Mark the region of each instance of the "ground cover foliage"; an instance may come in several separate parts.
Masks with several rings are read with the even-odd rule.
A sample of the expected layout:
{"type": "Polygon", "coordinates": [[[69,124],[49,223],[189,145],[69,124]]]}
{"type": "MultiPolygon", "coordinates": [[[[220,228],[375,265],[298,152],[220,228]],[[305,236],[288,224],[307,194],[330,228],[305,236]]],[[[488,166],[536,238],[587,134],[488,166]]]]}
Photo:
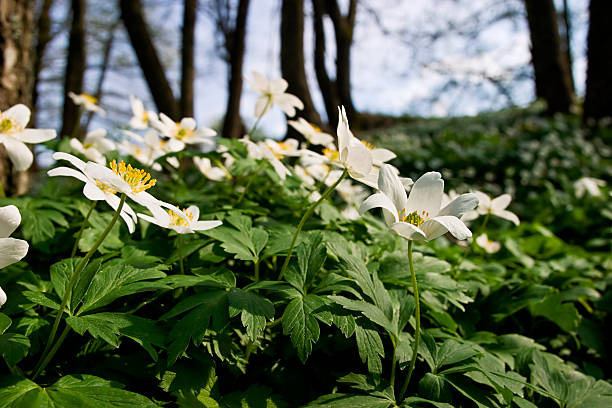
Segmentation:
{"type": "MultiPolygon", "coordinates": [[[[190,149],[157,158],[157,164],[176,156],[181,162],[178,170],[151,171],[158,180],[153,192],[164,201],[198,206],[202,219],[223,221],[220,227],[185,235],[141,221],[131,235],[125,225],[115,224],[74,285],[60,330],[64,342],[44,370],[32,379],[72,273],[113,217],[112,211],[100,204],[90,211],[75,257],[70,254],[82,222],[92,207],[82,194],[82,182],[43,177],[36,191],[26,197],[2,199],[0,205],[15,205],[21,211],[22,223],[12,236],[30,242],[26,258],[1,270],[0,283],[9,299],[0,311],[0,353],[4,359],[0,388],[0,407],[136,407],[169,406],[192,407],[565,407],[612,407],[611,362],[606,340],[610,330],[612,257],[610,253],[612,208],[607,187],[598,188],[600,195],[578,194],[574,182],[585,175],[610,180],[610,130],[586,129],[573,117],[543,119],[532,110],[514,110],[467,119],[410,122],[372,135],[369,140],[398,154],[393,162],[403,175],[416,178],[425,171],[439,170],[446,181],[446,190],[481,190],[495,197],[507,191],[514,196],[509,208],[521,218],[519,227],[499,217],[480,216],[469,224],[475,238],[484,232],[501,246],[494,254],[473,242],[463,246],[448,238],[415,243],[413,258],[420,294],[421,335],[415,369],[403,393],[415,338],[415,303],[406,240],[392,233],[375,211],[359,217],[348,216],[350,207],[339,193],[322,202],[305,224],[284,275],[278,277],[298,223],[311,203],[313,189],[323,190],[321,183],[310,186],[292,170],[283,180],[269,160],[254,157],[241,141],[217,139],[223,150],[204,154],[190,149]],[[219,181],[210,181],[191,163],[192,157],[205,157],[219,163],[230,154],[233,161],[219,181]]],[[[50,147],[68,151],[66,139],[50,147]]],[[[299,159],[284,156],[288,168],[299,159]]],[[[114,150],[106,158],[118,158],[114,150]]]]}

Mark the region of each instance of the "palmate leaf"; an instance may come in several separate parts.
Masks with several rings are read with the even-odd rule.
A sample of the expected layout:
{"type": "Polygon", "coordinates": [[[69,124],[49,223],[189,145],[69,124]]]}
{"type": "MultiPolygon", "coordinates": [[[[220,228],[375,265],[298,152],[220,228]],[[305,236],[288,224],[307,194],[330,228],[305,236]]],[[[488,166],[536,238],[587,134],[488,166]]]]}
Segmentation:
{"type": "Polygon", "coordinates": [[[329,394],[321,397],[307,405],[308,407],[329,408],[386,408],[394,406],[394,401],[390,401],[387,399],[375,396],[347,394],[338,393],[336,394],[329,394]]]}
{"type": "Polygon", "coordinates": [[[83,316],[71,316],[66,319],[67,323],[78,333],[82,335],[86,331],[95,338],[100,338],[115,347],[119,347],[119,336],[125,336],[135,341],[143,347],[151,356],[155,360],[157,360],[157,353],[152,346],[164,347],[165,341],[165,332],[152,320],[125,313],[99,313],[83,316]]]}
{"type": "Polygon", "coordinates": [[[203,233],[211,237],[220,241],[223,249],[230,254],[234,254],[236,259],[257,261],[268,240],[268,233],[264,230],[260,228],[253,228],[251,218],[235,212],[224,218],[223,222],[227,221],[231,226],[225,224],[216,228],[204,231],[203,233]]]}
{"type": "Polygon", "coordinates": [[[539,302],[533,303],[530,306],[531,313],[535,316],[542,316],[550,320],[567,332],[574,332],[580,322],[580,315],[575,306],[571,303],[562,303],[561,295],[557,290],[539,302]]]}
{"type": "Polygon", "coordinates": [[[21,334],[13,333],[5,333],[12,323],[11,319],[6,315],[0,312],[0,354],[9,366],[15,365],[27,355],[30,347],[30,342],[29,338],[21,334]]]}
{"type": "Polygon", "coordinates": [[[301,295],[292,299],[286,308],[282,316],[283,334],[290,334],[292,343],[297,350],[298,357],[304,364],[312,351],[312,344],[318,341],[320,333],[320,329],[317,320],[313,315],[311,306],[301,295]]]}
{"type": "Polygon", "coordinates": [[[356,318],[355,336],[357,343],[359,355],[363,363],[367,361],[368,371],[373,374],[378,375],[382,374],[382,366],[381,357],[384,357],[384,349],[380,335],[373,325],[366,319],[362,317],[357,319],[356,318]]]}
{"type": "Polygon", "coordinates": [[[372,322],[379,325],[397,338],[398,337],[397,328],[394,324],[384,313],[381,309],[374,305],[364,301],[358,300],[354,300],[341,296],[336,296],[332,295],[327,297],[345,308],[349,310],[360,312],[364,316],[368,318],[372,322]]]}
{"type": "Polygon", "coordinates": [[[228,294],[229,308],[230,318],[241,312],[241,318],[242,324],[246,327],[249,338],[253,341],[263,334],[266,324],[266,320],[270,320],[274,318],[274,305],[267,299],[253,292],[247,291],[237,288],[231,288],[228,294]]]}
{"type": "Polygon", "coordinates": [[[90,375],[69,375],[62,378],[49,387],[41,387],[32,381],[28,379],[13,376],[0,379],[0,408],[22,408],[45,407],[80,408],[112,408],[116,407],[135,408],[153,408],[158,406],[142,395],[122,390],[118,384],[90,375]]]}

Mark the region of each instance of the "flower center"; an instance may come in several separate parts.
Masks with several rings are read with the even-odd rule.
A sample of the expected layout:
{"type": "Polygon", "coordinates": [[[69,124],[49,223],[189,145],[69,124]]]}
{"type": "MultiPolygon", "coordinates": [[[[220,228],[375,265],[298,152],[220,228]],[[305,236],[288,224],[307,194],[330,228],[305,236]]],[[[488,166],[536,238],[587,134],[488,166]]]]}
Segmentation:
{"type": "Polygon", "coordinates": [[[118,163],[114,160],[110,163],[110,167],[114,173],[121,177],[132,189],[133,193],[140,193],[152,187],[156,184],[156,179],[151,179],[150,174],[143,170],[135,168],[128,164],[127,167],[123,160],[118,163]]]}
{"type": "Polygon", "coordinates": [[[328,148],[324,148],[323,151],[324,154],[327,159],[331,161],[338,161],[339,159],[339,155],[338,151],[329,149],[328,148]]]}
{"type": "Polygon", "coordinates": [[[416,211],[405,215],[406,209],[401,209],[403,210],[398,211],[398,216],[400,221],[404,222],[409,223],[418,227],[425,221],[429,219],[429,213],[424,210],[422,210],[420,214],[416,211]]]}
{"type": "Polygon", "coordinates": [[[16,121],[12,118],[8,117],[3,117],[2,113],[0,111],[0,132],[7,134],[10,133],[18,133],[22,131],[23,131],[23,127],[16,121]]]}
{"type": "Polygon", "coordinates": [[[95,97],[88,94],[81,94],[82,98],[84,99],[88,102],[93,104],[97,104],[98,103],[98,99],[95,97]]]}
{"type": "Polygon", "coordinates": [[[115,194],[117,191],[97,180],[94,180],[99,189],[103,191],[106,194],[115,194]]]}
{"type": "Polygon", "coordinates": [[[311,126],[315,131],[315,132],[320,133],[322,132],[321,128],[315,124],[310,124],[311,126]]]}
{"type": "Polygon", "coordinates": [[[193,221],[193,214],[189,211],[186,210],[188,209],[184,209],[182,210],[184,214],[190,220],[188,221],[186,220],[178,215],[178,214],[171,210],[167,210],[170,217],[170,220],[169,225],[179,226],[183,226],[188,227],[190,222],[193,221]]]}
{"type": "Polygon", "coordinates": [[[366,141],[362,140],[360,141],[370,150],[374,150],[376,147],[372,144],[366,141]]]}
{"type": "Polygon", "coordinates": [[[187,137],[187,138],[192,136],[193,134],[193,130],[190,129],[186,129],[182,127],[177,128],[176,137],[177,138],[180,140],[181,140],[187,137]]]}

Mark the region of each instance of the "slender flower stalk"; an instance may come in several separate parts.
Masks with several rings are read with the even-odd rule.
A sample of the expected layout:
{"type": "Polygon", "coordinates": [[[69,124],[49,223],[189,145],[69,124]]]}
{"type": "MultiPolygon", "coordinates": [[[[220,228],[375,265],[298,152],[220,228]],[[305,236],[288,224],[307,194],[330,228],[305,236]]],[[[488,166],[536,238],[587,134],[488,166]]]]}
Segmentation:
{"type": "Polygon", "coordinates": [[[297,238],[303,227],[305,223],[308,219],[314,212],[317,206],[329,196],[336,188],[340,183],[348,174],[348,170],[346,168],[342,174],[337,181],[328,187],[319,199],[315,203],[311,205],[303,216],[299,223],[295,233],[293,237],[287,254],[278,277],[278,280],[281,280],[284,274],[287,267],[293,251],[297,238]]]}
{"type": "Polygon", "coordinates": [[[397,361],[396,352],[397,349],[395,341],[392,338],[393,347],[392,364],[391,368],[390,383],[392,389],[394,389],[395,385],[396,369],[396,359],[397,361]]]}
{"type": "Polygon", "coordinates": [[[5,190],[4,189],[2,183],[0,183],[0,198],[6,198],[5,190]]]}
{"type": "Polygon", "coordinates": [[[78,246],[80,240],[83,232],[90,216],[94,209],[97,203],[97,201],[93,200],[95,201],[92,201],[91,205],[85,217],[77,234],[75,242],[73,248],[71,252],[71,258],[75,256],[78,246]]]}
{"type": "Polygon", "coordinates": [[[400,402],[403,400],[415,366],[418,353],[420,338],[420,307],[418,287],[414,269],[412,252],[413,240],[408,240],[408,256],[415,301],[415,318],[416,322],[414,343],[413,348],[413,353],[407,375],[400,392],[399,397],[400,402]]]}
{"type": "Polygon", "coordinates": [[[92,247],[82,259],[76,267],[68,283],[61,303],[44,350],[36,367],[33,379],[37,377],[51,359],[46,356],[51,354],[50,350],[54,340],[65,308],[68,302],[72,289],[76,283],[78,277],[85,266],[109,233],[119,217],[127,196],[124,192],[121,196],[119,205],[114,215],[109,224],[92,247]]]}
{"type": "Polygon", "coordinates": [[[270,98],[266,103],[264,108],[261,114],[257,117],[255,122],[248,134],[248,138],[250,139],[254,133],[258,126],[262,118],[269,108],[271,107],[272,101],[270,98]]]}

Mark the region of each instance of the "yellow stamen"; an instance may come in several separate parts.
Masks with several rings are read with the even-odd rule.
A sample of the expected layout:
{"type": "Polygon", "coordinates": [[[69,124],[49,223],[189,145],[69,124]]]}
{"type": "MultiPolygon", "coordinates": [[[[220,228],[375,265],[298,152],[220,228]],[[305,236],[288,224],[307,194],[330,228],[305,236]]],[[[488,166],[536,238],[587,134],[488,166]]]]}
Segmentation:
{"type": "Polygon", "coordinates": [[[98,103],[98,99],[95,97],[84,93],[80,95],[88,102],[93,104],[97,104],[98,103]]]}
{"type": "Polygon", "coordinates": [[[313,129],[318,133],[321,133],[322,132],[321,128],[316,125],[311,123],[312,124],[310,124],[313,129]]]}
{"type": "Polygon", "coordinates": [[[127,167],[123,160],[118,163],[114,160],[110,163],[110,167],[114,173],[121,177],[132,189],[132,193],[140,193],[152,187],[156,184],[156,179],[151,179],[150,174],[143,170],[135,168],[128,164],[127,167]]]}
{"type": "Polygon", "coordinates": [[[178,214],[171,210],[167,210],[170,217],[170,221],[169,225],[182,226],[189,226],[189,223],[193,221],[193,214],[189,211],[186,209],[181,210],[184,214],[189,220],[189,222],[188,221],[178,215],[178,214]]]}
{"type": "Polygon", "coordinates": [[[336,161],[339,159],[339,155],[338,151],[329,149],[328,148],[324,148],[323,151],[324,154],[327,159],[331,161],[336,161]]]}
{"type": "Polygon", "coordinates": [[[405,209],[401,209],[403,210],[398,211],[398,216],[400,221],[404,222],[409,223],[418,227],[425,221],[430,219],[429,214],[426,210],[422,210],[420,215],[416,210],[409,214],[405,214],[405,209]]]}
{"type": "Polygon", "coordinates": [[[86,149],[92,148],[93,146],[93,144],[89,143],[85,143],[87,144],[83,144],[83,148],[86,149]]]}
{"type": "Polygon", "coordinates": [[[5,134],[12,133],[18,133],[23,131],[23,127],[14,119],[10,117],[4,116],[0,111],[0,132],[5,134]]]}
{"type": "Polygon", "coordinates": [[[115,194],[117,191],[106,185],[97,180],[94,180],[99,189],[103,191],[104,193],[109,194],[115,194]]]}
{"type": "Polygon", "coordinates": [[[376,147],[372,144],[366,141],[362,140],[361,142],[370,150],[374,150],[376,147]]]}

